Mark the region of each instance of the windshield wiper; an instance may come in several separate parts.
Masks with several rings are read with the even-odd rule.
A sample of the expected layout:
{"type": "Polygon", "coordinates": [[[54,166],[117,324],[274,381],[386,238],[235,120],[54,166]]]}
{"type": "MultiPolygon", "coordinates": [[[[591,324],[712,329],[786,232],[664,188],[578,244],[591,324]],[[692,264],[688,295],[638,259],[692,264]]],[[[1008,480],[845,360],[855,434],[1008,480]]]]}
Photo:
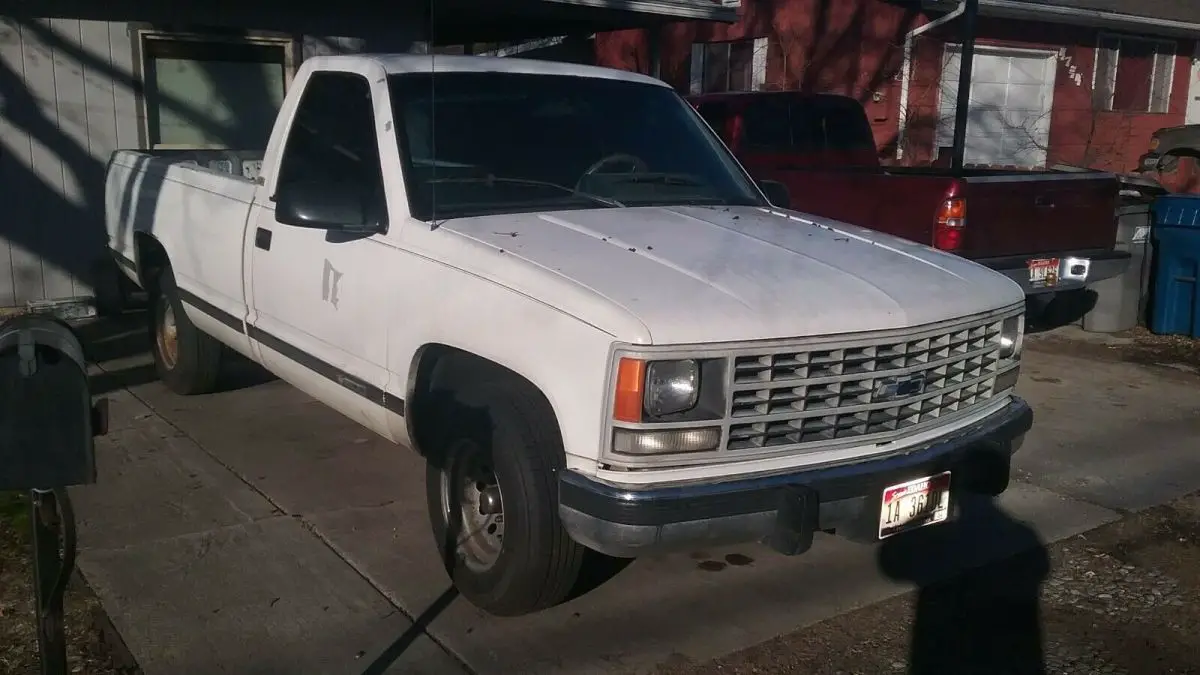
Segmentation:
{"type": "Polygon", "coordinates": [[[688,174],[666,173],[631,173],[627,174],[610,174],[605,176],[605,180],[616,182],[631,183],[660,184],[695,187],[707,187],[706,183],[688,174]]]}
{"type": "Polygon", "coordinates": [[[532,179],[498,177],[493,175],[478,177],[436,178],[425,182],[430,184],[447,183],[479,183],[490,184],[497,183],[545,187],[557,189],[564,191],[602,205],[615,208],[624,207],[623,203],[614,199],[580,191],[570,187],[551,182],[532,179]]]}

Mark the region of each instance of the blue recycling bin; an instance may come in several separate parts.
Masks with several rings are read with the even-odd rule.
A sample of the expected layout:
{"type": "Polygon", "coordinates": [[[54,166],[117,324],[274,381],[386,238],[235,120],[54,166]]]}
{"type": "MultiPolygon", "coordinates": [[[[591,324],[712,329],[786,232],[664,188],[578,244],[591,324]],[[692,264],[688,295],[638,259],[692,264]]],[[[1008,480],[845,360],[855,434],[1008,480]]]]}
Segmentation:
{"type": "Polygon", "coordinates": [[[1153,236],[1157,261],[1154,277],[1154,298],[1150,328],[1153,333],[1168,335],[1185,335],[1195,338],[1200,337],[1200,287],[1197,282],[1200,271],[1200,195],[1167,195],[1157,199],[1154,204],[1153,236]]]}

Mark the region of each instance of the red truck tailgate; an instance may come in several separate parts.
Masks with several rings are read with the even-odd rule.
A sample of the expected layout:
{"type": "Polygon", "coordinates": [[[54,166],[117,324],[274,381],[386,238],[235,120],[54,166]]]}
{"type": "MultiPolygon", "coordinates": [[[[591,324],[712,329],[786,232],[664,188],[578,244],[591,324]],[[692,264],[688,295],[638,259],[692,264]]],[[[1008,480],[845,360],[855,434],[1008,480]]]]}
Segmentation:
{"type": "Polygon", "coordinates": [[[1113,174],[1081,173],[1041,173],[1019,174],[1001,174],[966,177],[967,225],[962,255],[969,257],[994,257],[1092,249],[1113,249],[1116,238],[1116,211],[1120,185],[1113,174]]]}

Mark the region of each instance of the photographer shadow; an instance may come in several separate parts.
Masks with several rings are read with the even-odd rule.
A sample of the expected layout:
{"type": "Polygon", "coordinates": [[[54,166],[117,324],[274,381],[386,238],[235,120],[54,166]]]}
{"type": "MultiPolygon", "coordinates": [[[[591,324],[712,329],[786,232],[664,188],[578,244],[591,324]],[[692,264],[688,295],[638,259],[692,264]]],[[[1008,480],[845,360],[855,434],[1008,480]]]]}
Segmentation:
{"type": "Polygon", "coordinates": [[[958,499],[958,513],[945,523],[882,541],[877,555],[881,570],[890,578],[914,583],[919,589],[915,605],[908,673],[912,675],[1045,675],[1040,603],[1041,588],[1050,571],[1049,552],[1033,528],[1008,516],[991,497],[966,494],[958,499]]]}

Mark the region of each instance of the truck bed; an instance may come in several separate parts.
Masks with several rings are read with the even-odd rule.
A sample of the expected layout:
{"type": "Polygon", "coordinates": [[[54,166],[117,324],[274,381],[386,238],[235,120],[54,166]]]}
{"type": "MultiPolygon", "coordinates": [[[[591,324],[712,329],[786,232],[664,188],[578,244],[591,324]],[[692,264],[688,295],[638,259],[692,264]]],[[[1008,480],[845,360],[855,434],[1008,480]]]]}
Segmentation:
{"type": "MultiPolygon", "coordinates": [[[[137,232],[151,234],[169,250],[181,252],[170,261],[179,286],[188,288],[199,300],[235,316],[243,315],[244,282],[241,256],[215,255],[216,252],[241,251],[245,227],[257,187],[255,180],[221,169],[235,165],[227,151],[161,151],[151,152],[122,150],[114,153],[110,160],[106,178],[106,227],[109,247],[124,271],[137,283],[137,232]],[[215,169],[210,162],[219,162],[215,169]]],[[[205,315],[190,317],[199,326],[207,328],[205,315]]]]}
{"type": "Polygon", "coordinates": [[[779,181],[790,190],[793,208],[886,232],[925,244],[933,244],[935,210],[950,192],[967,200],[967,225],[962,248],[955,252],[971,259],[1111,249],[1115,244],[1116,230],[1115,212],[1118,189],[1115,175],[1100,173],[969,171],[956,176],[944,169],[802,167],[787,168],[746,155],[742,159],[755,177],[779,181]]]}
{"type": "Polygon", "coordinates": [[[1109,173],[975,169],[954,172],[947,168],[894,168],[881,166],[871,128],[861,104],[850,97],[802,92],[749,92],[692,96],[692,102],[754,178],[777,181],[787,187],[793,209],[862,226],[942,248],[975,260],[1064,257],[1082,253],[1111,252],[1116,244],[1116,211],[1119,188],[1117,177],[1109,173]],[[939,239],[939,223],[950,200],[955,200],[955,224],[961,231],[939,239]]]}

